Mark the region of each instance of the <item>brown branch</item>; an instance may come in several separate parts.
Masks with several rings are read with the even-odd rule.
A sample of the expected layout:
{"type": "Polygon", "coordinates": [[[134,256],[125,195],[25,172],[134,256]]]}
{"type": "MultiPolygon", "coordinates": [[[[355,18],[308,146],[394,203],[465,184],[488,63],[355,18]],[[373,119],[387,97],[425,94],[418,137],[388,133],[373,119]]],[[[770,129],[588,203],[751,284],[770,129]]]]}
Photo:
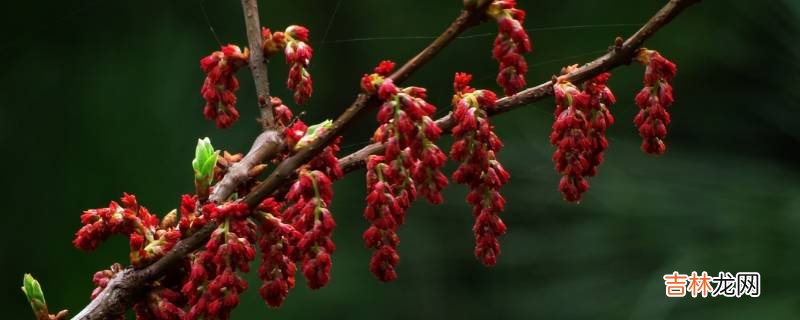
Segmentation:
{"type": "Polygon", "coordinates": [[[268,75],[266,61],[263,55],[261,29],[258,11],[257,0],[241,0],[244,16],[250,54],[250,59],[249,64],[255,84],[261,116],[259,120],[264,130],[274,126],[274,121],[270,99],[268,75]]]}
{"type": "MultiPolygon", "coordinates": [[[[581,83],[601,73],[622,65],[629,64],[643,43],[664,26],[687,7],[700,0],[671,0],[632,36],[623,42],[611,48],[609,52],[584,65],[571,73],[561,76],[566,80],[575,83],[581,83]]],[[[516,94],[499,99],[496,104],[496,108],[489,112],[491,117],[540,100],[553,94],[552,81],[547,81],[536,86],[528,88],[516,94]]],[[[384,146],[380,143],[374,143],[340,159],[340,165],[345,173],[364,167],[368,155],[378,154],[384,150],[384,146]]],[[[437,125],[445,132],[449,133],[455,123],[450,114],[436,120],[437,125]]]]}

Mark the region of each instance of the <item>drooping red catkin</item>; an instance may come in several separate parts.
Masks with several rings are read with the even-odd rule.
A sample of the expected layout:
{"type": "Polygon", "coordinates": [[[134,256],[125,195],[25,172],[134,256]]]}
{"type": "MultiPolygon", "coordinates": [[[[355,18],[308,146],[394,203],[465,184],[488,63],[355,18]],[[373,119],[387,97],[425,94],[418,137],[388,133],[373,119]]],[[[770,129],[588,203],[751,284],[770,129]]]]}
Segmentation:
{"type": "Polygon", "coordinates": [[[255,217],[260,221],[260,236],[258,241],[262,256],[261,264],[259,268],[259,276],[262,281],[262,285],[259,290],[262,297],[268,305],[275,308],[280,307],[295,283],[296,264],[292,258],[295,254],[296,246],[302,235],[295,230],[293,226],[282,221],[281,209],[282,205],[272,198],[267,198],[259,204],[257,210],[259,214],[255,217]]]}
{"type": "Polygon", "coordinates": [[[487,15],[491,17],[497,22],[499,31],[494,43],[493,53],[492,51],[493,58],[499,62],[499,72],[497,76],[497,83],[503,88],[506,95],[511,95],[520,91],[526,85],[525,76],[528,70],[527,63],[522,55],[531,51],[532,47],[529,37],[522,25],[525,19],[525,11],[516,8],[516,0],[495,0],[487,9],[487,15]]]}
{"type": "MultiPolygon", "coordinates": [[[[589,187],[588,178],[596,175],[599,166],[603,161],[603,154],[608,146],[608,141],[605,135],[607,128],[615,122],[609,108],[617,100],[606,84],[612,74],[606,72],[598,75],[584,83],[584,90],[580,91],[571,83],[565,80],[559,80],[553,85],[556,103],[555,114],[555,119],[549,141],[556,147],[553,157],[556,171],[562,175],[558,188],[567,202],[580,202],[583,193],[587,191],[589,187]]],[[[566,67],[565,72],[572,72],[577,66],[566,67]]]]}
{"type": "Polygon", "coordinates": [[[457,124],[452,130],[455,141],[450,152],[450,156],[461,163],[453,175],[453,180],[470,188],[467,200],[473,207],[473,213],[476,219],[473,229],[476,241],[475,252],[476,258],[488,267],[496,264],[497,257],[500,253],[500,246],[498,238],[506,232],[506,226],[498,215],[504,210],[505,200],[499,192],[500,188],[508,182],[510,175],[495,157],[502,147],[502,143],[493,131],[487,111],[495,106],[496,95],[490,90],[476,90],[470,87],[471,75],[463,73],[456,73],[454,83],[455,94],[453,99],[454,111],[453,116],[457,124]]]}
{"type": "Polygon", "coordinates": [[[570,82],[564,80],[560,80],[553,85],[556,105],[554,114],[555,119],[549,141],[557,148],[552,157],[556,171],[562,175],[559,185],[559,189],[566,201],[575,202],[579,201],[583,192],[589,189],[589,183],[584,174],[589,170],[590,164],[588,157],[592,151],[592,142],[589,136],[589,124],[587,115],[589,100],[589,95],[581,91],[570,82]]]}
{"type": "Polygon", "coordinates": [[[598,167],[603,161],[603,154],[608,146],[608,141],[606,137],[606,129],[615,123],[609,107],[617,101],[611,89],[606,85],[611,75],[608,71],[598,75],[584,83],[584,91],[589,97],[587,106],[588,136],[591,142],[590,151],[587,156],[589,165],[583,175],[590,176],[596,176],[598,167]]]}
{"type": "Polygon", "coordinates": [[[286,28],[284,32],[278,32],[272,33],[268,28],[262,28],[263,48],[266,57],[269,57],[283,50],[287,64],[290,65],[289,74],[287,81],[287,87],[294,92],[294,99],[296,103],[301,104],[306,102],[312,94],[312,79],[311,74],[307,71],[313,54],[313,50],[309,43],[309,32],[307,28],[297,25],[293,25],[286,28]]]}
{"type": "Polygon", "coordinates": [[[369,269],[378,279],[385,282],[396,279],[397,275],[395,268],[399,261],[399,257],[396,248],[399,243],[399,238],[396,232],[397,226],[403,221],[403,209],[395,197],[393,187],[391,183],[392,170],[385,162],[383,156],[371,155],[367,161],[367,189],[368,194],[366,199],[367,205],[364,215],[371,225],[363,234],[363,238],[367,247],[375,249],[370,262],[369,269]]]}
{"type": "Polygon", "coordinates": [[[81,217],[81,222],[85,225],[78,230],[73,241],[74,246],[82,250],[94,250],[99,244],[107,239],[111,234],[121,234],[129,238],[131,264],[137,268],[143,267],[160,258],[168,251],[172,249],[181,237],[181,233],[176,227],[175,217],[166,216],[163,225],[156,216],[149,213],[148,209],[139,205],[134,195],[124,194],[121,199],[121,205],[112,200],[107,208],[103,208],[86,210],[81,217]]]}
{"type": "Polygon", "coordinates": [[[677,71],[676,65],[662,56],[657,51],[641,48],[635,60],[645,65],[644,88],[635,96],[635,101],[640,110],[634,119],[636,125],[643,140],[640,149],[649,154],[660,155],[666,152],[666,147],[664,140],[667,134],[667,127],[671,120],[667,108],[671,106],[674,100],[671,82],[677,71]]]}
{"type": "Polygon", "coordinates": [[[396,278],[395,267],[399,260],[396,250],[399,239],[396,233],[397,228],[404,222],[405,211],[416,198],[419,193],[435,205],[442,202],[441,190],[447,183],[447,178],[440,171],[447,157],[435,143],[442,131],[431,118],[437,109],[426,101],[426,89],[417,87],[398,88],[388,76],[394,68],[394,63],[390,61],[383,61],[374,69],[375,73],[363,75],[361,83],[362,91],[371,94],[375,94],[382,103],[377,114],[377,119],[380,125],[371,139],[375,142],[382,143],[386,146],[383,156],[370,157],[368,161],[367,183],[368,193],[365,217],[372,225],[363,235],[366,246],[375,249],[370,265],[370,269],[380,281],[390,281],[396,278]]]}
{"type": "Polygon", "coordinates": [[[255,224],[246,218],[249,216],[249,209],[246,204],[238,202],[231,202],[218,206],[211,203],[205,205],[202,209],[202,214],[210,219],[215,219],[221,224],[212,233],[203,250],[197,252],[192,255],[189,276],[184,283],[181,291],[188,301],[189,310],[184,318],[188,320],[197,319],[229,319],[231,310],[239,304],[239,296],[247,287],[247,282],[239,276],[238,272],[249,272],[249,264],[255,256],[255,251],[252,245],[255,241],[255,224]]]}
{"type": "Polygon", "coordinates": [[[249,57],[249,53],[247,48],[243,51],[237,46],[231,44],[221,47],[221,51],[216,51],[209,55],[201,59],[200,64],[202,69],[206,76],[201,93],[206,102],[203,113],[206,118],[210,120],[215,120],[217,127],[222,128],[230,127],[239,117],[239,113],[236,107],[236,103],[237,99],[235,93],[239,86],[235,73],[243,66],[247,65],[249,57]]]}
{"type": "Polygon", "coordinates": [[[328,176],[322,171],[304,168],[299,172],[297,181],[291,186],[286,198],[288,205],[282,216],[283,221],[291,221],[295,230],[301,234],[294,259],[302,262],[302,272],[310,289],[318,289],[326,285],[330,279],[330,272],[332,264],[330,255],[335,251],[335,245],[331,239],[335,224],[333,217],[328,208],[333,195],[332,182],[328,176]]]}

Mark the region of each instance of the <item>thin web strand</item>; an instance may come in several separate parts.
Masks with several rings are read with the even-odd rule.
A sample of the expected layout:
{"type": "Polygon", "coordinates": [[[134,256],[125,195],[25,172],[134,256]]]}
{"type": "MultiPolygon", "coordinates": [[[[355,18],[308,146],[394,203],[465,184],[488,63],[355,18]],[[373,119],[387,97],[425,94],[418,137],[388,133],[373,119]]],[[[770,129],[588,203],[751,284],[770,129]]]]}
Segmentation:
{"type": "MultiPolygon", "coordinates": [[[[321,42],[327,44],[350,43],[356,42],[379,41],[402,40],[415,40],[434,39],[438,36],[432,36],[421,35],[417,36],[387,36],[365,37],[343,39],[321,42]]],[[[639,26],[642,24],[626,23],[617,23],[615,24],[604,24],[582,25],[558,26],[531,28],[525,30],[529,32],[571,30],[593,28],[607,28],[626,27],[639,26]]],[[[496,35],[496,33],[490,32],[483,33],[461,36],[455,38],[458,40],[472,39],[488,37],[496,35]]]]}

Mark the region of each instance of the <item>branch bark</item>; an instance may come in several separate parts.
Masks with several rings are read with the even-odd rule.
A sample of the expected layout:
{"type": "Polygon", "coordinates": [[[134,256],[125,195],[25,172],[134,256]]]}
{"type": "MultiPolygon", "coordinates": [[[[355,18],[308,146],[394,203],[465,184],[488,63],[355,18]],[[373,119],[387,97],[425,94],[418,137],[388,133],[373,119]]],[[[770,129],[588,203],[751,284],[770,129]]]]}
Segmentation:
{"type": "Polygon", "coordinates": [[[268,75],[266,61],[263,55],[261,29],[258,11],[257,0],[241,0],[244,16],[250,54],[250,59],[249,64],[255,84],[261,116],[259,119],[264,130],[274,126],[274,122],[270,96],[268,75]]]}
{"type": "Polygon", "coordinates": [[[209,200],[214,202],[221,203],[230,196],[235,189],[249,178],[248,173],[253,167],[261,163],[266,159],[280,152],[284,147],[282,134],[277,129],[267,129],[258,136],[254,142],[250,150],[241,160],[230,167],[222,180],[215,184],[214,189],[210,195],[209,200]]]}
{"type": "MultiPolygon", "coordinates": [[[[82,311],[71,319],[103,319],[124,313],[146,290],[149,283],[160,278],[179,263],[184,256],[200,247],[216,227],[215,223],[210,223],[196,233],[180,241],[173,250],[152,265],[140,270],[127,269],[117,274],[106,289],[82,311]]],[[[636,52],[644,42],[686,8],[700,0],[671,0],[660,10],[638,31],[619,46],[575,71],[562,77],[578,84],[600,73],[630,62],[636,52]]],[[[372,99],[371,95],[359,94],[351,106],[336,120],[331,128],[307,147],[282,162],[265,181],[243,199],[248,205],[253,206],[277,190],[292,178],[296,169],[315,156],[337,136],[355,116],[363,111],[372,99]]],[[[445,46],[472,24],[476,23],[482,18],[481,9],[472,11],[466,10],[432,43],[390,76],[396,82],[402,82],[439,52],[445,46]]],[[[496,115],[542,99],[552,94],[552,82],[549,81],[499,100],[490,115],[496,115]]],[[[362,167],[367,156],[378,153],[384,149],[382,144],[373,144],[340,159],[340,163],[345,171],[349,172],[362,167]]],[[[437,124],[446,131],[451,130],[455,123],[448,115],[437,120],[437,124]]],[[[262,150],[267,143],[259,143],[263,133],[256,141],[248,154],[262,150]]],[[[249,2],[254,0],[242,0],[243,5],[249,2]]]]}

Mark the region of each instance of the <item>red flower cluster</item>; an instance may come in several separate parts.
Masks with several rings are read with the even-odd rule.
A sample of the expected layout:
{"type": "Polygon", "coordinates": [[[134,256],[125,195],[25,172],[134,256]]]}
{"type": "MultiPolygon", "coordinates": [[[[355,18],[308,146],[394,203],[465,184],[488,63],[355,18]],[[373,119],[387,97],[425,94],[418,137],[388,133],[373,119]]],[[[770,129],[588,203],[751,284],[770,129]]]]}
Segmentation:
{"type": "Polygon", "coordinates": [[[206,216],[204,216],[197,211],[198,196],[194,195],[190,196],[185,194],[181,197],[180,208],[180,215],[179,226],[181,231],[187,236],[195,232],[206,224],[208,220],[206,216]]]}
{"type": "Polygon", "coordinates": [[[667,134],[667,127],[671,121],[667,108],[671,106],[674,100],[671,82],[677,71],[676,65],[662,56],[654,50],[641,49],[635,59],[646,66],[644,80],[644,88],[635,96],[635,101],[640,110],[634,119],[640,135],[643,139],[641,149],[647,153],[657,155],[665,153],[666,147],[664,140],[667,134]]]}
{"type": "Polygon", "coordinates": [[[247,48],[243,51],[237,46],[231,44],[221,47],[221,51],[216,51],[200,60],[201,70],[207,74],[201,90],[201,93],[206,102],[204,109],[204,114],[207,119],[216,121],[217,128],[227,128],[240,117],[236,105],[237,98],[234,93],[238,89],[239,85],[235,74],[240,68],[248,63],[249,55],[247,48]]]}
{"type": "Polygon", "coordinates": [[[366,74],[362,77],[361,82],[361,89],[366,93],[371,94],[375,94],[380,86],[387,77],[391,74],[395,67],[395,63],[388,60],[384,60],[379,63],[377,67],[374,68],[374,73],[370,74],[366,74]]]}
{"type": "Polygon", "coordinates": [[[308,69],[313,53],[312,47],[308,44],[309,40],[309,30],[303,26],[293,25],[286,28],[284,32],[277,32],[273,33],[267,28],[262,28],[263,46],[264,54],[268,57],[277,53],[282,50],[284,52],[286,63],[290,65],[289,75],[287,81],[287,87],[294,91],[294,99],[296,103],[301,104],[306,102],[312,93],[312,78],[308,69]]]}
{"type": "Polygon", "coordinates": [[[494,42],[494,46],[492,54],[494,59],[499,62],[499,72],[497,78],[497,83],[503,88],[506,95],[511,95],[520,91],[526,84],[525,78],[528,68],[527,64],[522,54],[530,52],[532,48],[529,37],[522,25],[525,19],[525,11],[516,8],[516,0],[496,0],[487,8],[487,14],[498,22],[499,32],[494,42]]]}
{"type": "MultiPolygon", "coordinates": [[[[560,80],[553,85],[556,103],[555,119],[549,141],[557,148],[553,155],[556,171],[562,175],[559,185],[559,189],[563,195],[566,201],[575,202],[580,201],[582,194],[589,189],[588,177],[596,175],[597,167],[603,162],[603,153],[609,144],[604,134],[608,126],[614,123],[614,119],[608,107],[616,101],[615,97],[606,84],[610,76],[610,73],[603,73],[586,82],[584,91],[581,91],[571,83],[565,80],[560,80]]],[[[576,67],[572,65],[569,70],[576,67]]]]}
{"type": "Polygon", "coordinates": [[[283,127],[285,127],[289,125],[293,119],[294,115],[291,109],[286,105],[283,102],[280,98],[274,97],[269,98],[271,102],[270,104],[273,109],[274,118],[277,123],[283,127]]]}
{"type": "Polygon", "coordinates": [[[308,287],[312,289],[318,289],[326,285],[330,278],[330,271],[332,264],[330,255],[335,251],[335,246],[331,238],[335,226],[335,222],[328,208],[333,197],[332,180],[322,171],[305,168],[300,171],[298,179],[291,187],[286,196],[289,205],[283,213],[282,220],[288,222],[301,234],[296,250],[296,260],[302,261],[302,272],[307,282],[308,287]]]}
{"type": "Polygon", "coordinates": [[[120,234],[128,237],[131,251],[130,259],[133,266],[139,268],[145,266],[161,257],[174,246],[181,237],[181,232],[175,228],[175,215],[169,215],[164,218],[164,223],[160,224],[158,218],[150,213],[146,208],[138,204],[134,195],[126,194],[121,197],[121,205],[112,200],[107,208],[103,208],[86,210],[81,217],[82,226],[73,241],[74,246],[82,250],[94,250],[100,243],[104,241],[112,234],[120,234]]]}
{"type": "Polygon", "coordinates": [[[435,107],[426,101],[426,90],[418,87],[397,88],[388,76],[395,65],[390,61],[383,61],[375,69],[375,73],[363,76],[361,83],[362,89],[369,94],[377,93],[378,99],[383,101],[376,118],[380,124],[372,139],[387,146],[382,157],[370,157],[367,178],[368,190],[367,205],[364,216],[372,225],[364,234],[365,245],[375,249],[370,266],[371,271],[382,281],[390,281],[396,278],[395,267],[399,260],[396,250],[399,240],[396,234],[397,227],[403,223],[405,211],[417,197],[417,192],[435,205],[442,202],[441,190],[447,183],[446,176],[440,172],[446,160],[446,156],[435,143],[442,131],[431,118],[435,112],[435,107]]]}
{"type": "Polygon", "coordinates": [[[255,224],[246,218],[249,216],[249,209],[246,204],[239,202],[231,202],[219,206],[212,204],[205,205],[202,209],[202,214],[210,219],[215,219],[221,223],[211,235],[203,250],[196,253],[191,257],[191,268],[189,274],[182,287],[181,291],[188,301],[190,308],[184,319],[228,319],[231,311],[239,302],[239,296],[247,287],[247,282],[239,276],[238,272],[248,272],[249,264],[255,256],[255,251],[252,245],[255,241],[255,224]]]}
{"type": "Polygon", "coordinates": [[[453,116],[457,124],[452,130],[455,141],[450,152],[450,156],[461,163],[453,175],[453,180],[470,188],[467,200],[473,207],[473,213],[476,219],[473,229],[476,241],[474,253],[477,259],[487,266],[493,266],[500,252],[500,246],[498,238],[506,232],[506,226],[498,215],[504,210],[505,200],[499,192],[500,188],[508,182],[510,175],[496,158],[496,154],[503,147],[502,143],[493,131],[487,111],[495,106],[496,96],[491,90],[476,90],[468,85],[472,78],[470,74],[456,73],[454,83],[455,94],[453,99],[454,109],[453,116]]]}
{"type": "Polygon", "coordinates": [[[277,308],[282,305],[289,292],[295,285],[296,264],[293,258],[296,254],[296,246],[302,235],[295,230],[293,226],[282,222],[281,205],[272,198],[266,198],[258,207],[258,213],[256,217],[260,223],[260,237],[258,242],[262,255],[261,264],[259,268],[259,276],[263,283],[259,291],[262,297],[269,306],[277,308]]]}
{"type": "MultiPolygon", "coordinates": [[[[337,138],[299,171],[299,177],[286,196],[287,208],[281,212],[283,205],[272,198],[266,198],[259,206],[256,218],[260,221],[260,232],[259,245],[263,254],[259,274],[263,282],[260,291],[262,297],[271,307],[279,307],[295,284],[296,262],[302,262],[302,270],[309,287],[316,289],[325,285],[329,281],[331,264],[330,254],[336,249],[331,239],[335,223],[328,208],[332,195],[332,181],[340,178],[343,174],[336,156],[341,138],[337,138]]],[[[298,120],[284,130],[288,148],[286,156],[304,147],[325,132],[330,124],[328,121],[310,127],[298,120]]],[[[285,119],[291,119],[291,112],[288,108],[280,113],[289,113],[285,119]]]]}
{"type": "Polygon", "coordinates": [[[590,140],[590,152],[587,158],[589,165],[585,175],[594,177],[597,173],[597,169],[603,161],[603,154],[608,146],[608,141],[606,137],[606,131],[609,126],[613,125],[615,120],[609,108],[611,105],[616,103],[616,99],[612,91],[607,87],[607,83],[611,75],[608,71],[600,74],[584,83],[584,92],[589,95],[587,118],[588,124],[588,136],[590,140]]]}
{"type": "Polygon", "coordinates": [[[367,181],[368,195],[366,199],[368,205],[364,214],[365,218],[370,221],[371,225],[363,234],[365,245],[376,250],[373,254],[370,263],[370,271],[379,279],[384,282],[396,279],[397,275],[395,268],[399,261],[399,257],[396,248],[399,243],[399,238],[396,232],[398,226],[404,222],[404,209],[395,196],[394,188],[392,183],[393,173],[392,169],[386,164],[383,156],[371,155],[367,162],[367,181]]]}

